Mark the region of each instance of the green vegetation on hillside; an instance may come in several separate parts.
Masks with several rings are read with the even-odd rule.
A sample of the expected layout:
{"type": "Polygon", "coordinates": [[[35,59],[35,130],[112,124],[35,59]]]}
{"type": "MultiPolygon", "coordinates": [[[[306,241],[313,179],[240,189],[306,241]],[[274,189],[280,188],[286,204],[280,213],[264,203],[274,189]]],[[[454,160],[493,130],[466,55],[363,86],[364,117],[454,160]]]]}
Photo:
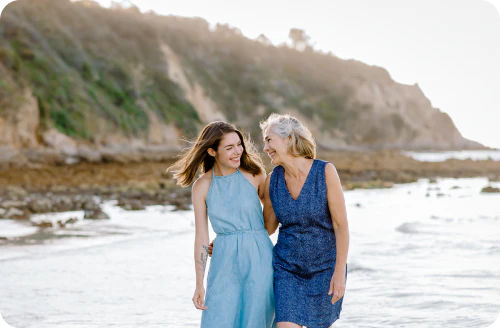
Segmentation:
{"type": "MultiPolygon", "coordinates": [[[[62,132],[77,138],[90,139],[100,128],[109,131],[121,131],[128,135],[142,136],[147,132],[148,122],[147,107],[154,112],[166,122],[173,122],[179,127],[190,131],[194,130],[199,119],[193,107],[185,99],[179,86],[168,79],[166,72],[166,65],[159,50],[154,29],[137,15],[135,21],[127,18],[131,13],[107,10],[88,2],[74,3],[64,0],[50,1],[46,0],[18,1],[7,8],[2,16],[0,28],[0,59],[2,64],[11,70],[17,85],[9,85],[3,80],[0,85],[13,90],[29,85],[38,100],[43,126],[54,126],[62,132]]],[[[6,93],[2,98],[6,98],[10,94],[6,93]]]]}
{"type": "Polygon", "coordinates": [[[287,45],[275,46],[266,43],[263,34],[260,41],[246,39],[238,30],[225,25],[218,25],[212,29],[204,19],[142,14],[135,7],[106,9],[91,1],[47,0],[18,0],[5,8],[0,24],[0,68],[8,72],[13,81],[0,79],[0,110],[15,108],[15,93],[24,86],[29,86],[40,103],[42,127],[54,127],[73,137],[90,140],[98,133],[118,131],[133,136],[146,136],[148,127],[148,110],[154,111],[166,124],[172,122],[189,136],[196,132],[201,122],[194,108],[186,99],[182,89],[168,78],[168,63],[161,49],[162,44],[167,44],[177,55],[191,83],[198,82],[229,120],[245,128],[255,136],[258,131],[258,122],[271,113],[283,108],[291,108],[318,122],[322,130],[343,126],[345,122],[354,119],[370,105],[349,101],[352,92],[345,80],[391,79],[385,70],[368,66],[356,61],[343,61],[333,55],[314,51],[307,43],[307,37],[301,30],[293,29],[290,35],[295,47],[302,46],[300,51],[287,45]],[[263,107],[264,112],[255,110],[263,107]]]}

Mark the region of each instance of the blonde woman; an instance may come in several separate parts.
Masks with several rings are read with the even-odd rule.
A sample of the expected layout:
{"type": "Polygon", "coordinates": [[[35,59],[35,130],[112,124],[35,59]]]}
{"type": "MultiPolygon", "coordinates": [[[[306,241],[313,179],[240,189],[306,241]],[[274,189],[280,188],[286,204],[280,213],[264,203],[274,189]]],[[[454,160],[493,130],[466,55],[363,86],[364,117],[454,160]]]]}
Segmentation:
{"type": "Polygon", "coordinates": [[[349,244],[349,234],[344,197],[339,177],[335,168],[331,163],[316,159],[316,145],[311,133],[302,123],[292,116],[273,114],[261,124],[265,144],[264,151],[270,156],[272,164],[276,166],[265,182],[264,210],[265,226],[269,234],[273,234],[281,222],[277,243],[273,252],[275,302],[277,327],[286,328],[306,326],[312,328],[328,328],[339,318],[346,284],[347,268],[346,264],[349,244]]]}
{"type": "Polygon", "coordinates": [[[265,172],[261,159],[256,153],[251,143],[231,124],[224,122],[214,122],[207,125],[200,134],[192,147],[173,165],[168,170],[174,170],[174,177],[179,185],[186,187],[192,183],[200,169],[205,173],[194,182],[192,189],[192,199],[195,217],[195,251],[196,287],[192,301],[197,309],[203,310],[201,327],[212,328],[234,328],[238,327],[259,328],[275,327],[272,257],[272,243],[264,226],[261,201],[264,192],[265,172]],[[207,215],[217,236],[211,261],[207,282],[206,298],[203,283],[209,243],[208,224],[207,215]]]}

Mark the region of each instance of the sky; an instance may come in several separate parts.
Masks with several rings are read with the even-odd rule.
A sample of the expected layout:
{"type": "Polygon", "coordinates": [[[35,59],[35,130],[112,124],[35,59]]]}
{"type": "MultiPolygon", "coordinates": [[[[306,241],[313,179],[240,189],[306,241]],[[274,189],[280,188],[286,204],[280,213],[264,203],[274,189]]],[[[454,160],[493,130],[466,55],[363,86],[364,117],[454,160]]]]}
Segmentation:
{"type": "MultiPolygon", "coordinates": [[[[407,84],[418,84],[434,106],[449,114],[464,137],[480,142],[487,146],[500,148],[500,17],[499,12],[500,0],[312,0],[302,1],[280,0],[254,0],[250,1],[232,0],[185,0],[179,1],[131,0],[143,12],[152,10],[160,14],[205,18],[210,24],[226,23],[241,30],[244,35],[252,39],[263,33],[276,45],[287,41],[289,29],[293,27],[304,29],[311,38],[315,48],[330,52],[343,59],[356,59],[371,65],[385,67],[396,82],[407,84]]],[[[110,5],[110,0],[97,0],[104,6],[110,5]]],[[[0,0],[0,5],[10,1],[0,0]]]]}

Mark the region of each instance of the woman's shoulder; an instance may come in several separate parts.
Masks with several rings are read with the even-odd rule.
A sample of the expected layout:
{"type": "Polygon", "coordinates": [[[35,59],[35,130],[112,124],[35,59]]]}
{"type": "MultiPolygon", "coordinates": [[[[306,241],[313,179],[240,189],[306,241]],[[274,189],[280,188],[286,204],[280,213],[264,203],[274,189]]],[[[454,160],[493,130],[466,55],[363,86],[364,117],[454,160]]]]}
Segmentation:
{"type": "Polygon", "coordinates": [[[322,163],[324,167],[324,176],[327,181],[332,179],[333,178],[337,179],[338,177],[338,173],[336,167],[330,162],[321,160],[322,163]]]}
{"type": "Polygon", "coordinates": [[[320,159],[314,159],[314,161],[317,165],[317,167],[321,169],[323,171],[328,172],[326,171],[336,170],[334,164],[328,161],[320,159]]]}
{"type": "Polygon", "coordinates": [[[325,160],[320,159],[316,158],[315,157],[314,162],[321,164],[323,166],[327,166],[325,165],[331,164],[331,163],[325,160]]]}
{"type": "Polygon", "coordinates": [[[315,159],[315,163],[317,163],[317,167],[316,171],[322,178],[328,180],[332,178],[330,177],[334,177],[339,176],[335,167],[331,162],[319,159],[315,159]]]}
{"type": "Polygon", "coordinates": [[[204,194],[206,195],[210,187],[211,181],[212,183],[212,175],[210,170],[209,172],[202,174],[193,184],[192,188],[192,192],[198,194],[204,194]]]}
{"type": "Polygon", "coordinates": [[[266,177],[266,173],[264,172],[262,172],[256,175],[254,175],[251,173],[242,168],[239,169],[239,170],[248,180],[257,182],[258,183],[265,181],[266,177]]]}

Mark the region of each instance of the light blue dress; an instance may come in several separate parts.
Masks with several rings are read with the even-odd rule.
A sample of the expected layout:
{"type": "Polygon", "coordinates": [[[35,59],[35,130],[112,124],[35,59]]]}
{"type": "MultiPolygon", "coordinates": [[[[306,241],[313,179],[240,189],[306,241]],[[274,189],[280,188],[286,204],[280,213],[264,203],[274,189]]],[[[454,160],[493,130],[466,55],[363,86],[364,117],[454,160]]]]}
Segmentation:
{"type": "Polygon", "coordinates": [[[232,174],[225,176],[215,176],[212,169],[213,178],[206,199],[209,219],[217,236],[215,240],[208,274],[205,304],[208,308],[202,312],[201,328],[268,328],[275,327],[275,317],[273,283],[273,272],[272,259],[273,245],[264,226],[261,203],[256,189],[239,170],[232,174]]]}

